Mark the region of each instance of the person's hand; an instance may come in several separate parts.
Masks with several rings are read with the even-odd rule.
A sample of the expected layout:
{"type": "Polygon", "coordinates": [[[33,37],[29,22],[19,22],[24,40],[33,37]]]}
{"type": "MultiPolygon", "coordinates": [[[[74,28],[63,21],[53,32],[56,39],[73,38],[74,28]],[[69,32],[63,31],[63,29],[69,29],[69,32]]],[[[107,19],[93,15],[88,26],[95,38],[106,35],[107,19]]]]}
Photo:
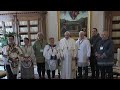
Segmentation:
{"type": "Polygon", "coordinates": [[[21,61],[26,61],[26,57],[23,57],[21,61]]]}
{"type": "Polygon", "coordinates": [[[98,54],[96,51],[95,54],[96,58],[98,54]]]}
{"type": "Polygon", "coordinates": [[[26,58],[25,61],[30,61],[31,60],[30,57],[24,57],[26,58]]]}
{"type": "Polygon", "coordinates": [[[99,54],[95,55],[98,57],[96,58],[101,58],[101,55],[99,54]]]}
{"type": "Polygon", "coordinates": [[[106,56],[106,54],[104,52],[101,56],[101,58],[107,57],[106,56]]]}

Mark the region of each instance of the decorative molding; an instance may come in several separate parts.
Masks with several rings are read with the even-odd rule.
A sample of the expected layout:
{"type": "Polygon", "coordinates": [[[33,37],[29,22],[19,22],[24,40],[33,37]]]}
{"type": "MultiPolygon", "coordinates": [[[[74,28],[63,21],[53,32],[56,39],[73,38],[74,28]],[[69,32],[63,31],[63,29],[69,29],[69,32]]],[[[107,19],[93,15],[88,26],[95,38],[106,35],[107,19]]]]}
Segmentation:
{"type": "Polygon", "coordinates": [[[47,11],[0,11],[0,15],[15,15],[18,14],[16,15],[23,14],[47,14],[47,11]]]}

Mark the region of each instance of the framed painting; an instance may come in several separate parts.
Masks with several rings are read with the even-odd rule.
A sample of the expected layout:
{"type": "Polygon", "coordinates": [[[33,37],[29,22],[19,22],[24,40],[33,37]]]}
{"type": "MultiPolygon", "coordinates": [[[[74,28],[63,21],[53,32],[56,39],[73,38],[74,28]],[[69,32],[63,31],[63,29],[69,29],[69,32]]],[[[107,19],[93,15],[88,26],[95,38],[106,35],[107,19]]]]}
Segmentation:
{"type": "Polygon", "coordinates": [[[89,39],[90,37],[90,32],[91,24],[90,26],[91,22],[90,24],[91,20],[90,21],[91,17],[91,12],[89,11],[57,11],[58,19],[58,38],[59,40],[64,37],[64,34],[66,31],[70,31],[71,35],[72,38],[77,39],[78,39],[79,35],[80,30],[81,31],[85,31],[86,33],[86,35],[89,39]]]}

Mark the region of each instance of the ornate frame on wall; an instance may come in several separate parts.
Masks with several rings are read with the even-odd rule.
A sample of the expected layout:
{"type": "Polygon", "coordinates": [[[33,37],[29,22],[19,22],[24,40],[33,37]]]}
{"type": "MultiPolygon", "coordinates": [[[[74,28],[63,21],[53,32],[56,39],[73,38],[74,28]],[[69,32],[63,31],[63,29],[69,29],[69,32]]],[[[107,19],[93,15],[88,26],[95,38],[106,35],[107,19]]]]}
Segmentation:
{"type": "Polygon", "coordinates": [[[79,35],[79,31],[83,30],[86,31],[88,39],[89,37],[90,39],[91,33],[91,11],[57,11],[58,21],[58,40],[59,40],[64,37],[64,32],[66,31],[70,31],[71,33],[71,37],[75,38],[73,39],[78,39],[79,35]]]}

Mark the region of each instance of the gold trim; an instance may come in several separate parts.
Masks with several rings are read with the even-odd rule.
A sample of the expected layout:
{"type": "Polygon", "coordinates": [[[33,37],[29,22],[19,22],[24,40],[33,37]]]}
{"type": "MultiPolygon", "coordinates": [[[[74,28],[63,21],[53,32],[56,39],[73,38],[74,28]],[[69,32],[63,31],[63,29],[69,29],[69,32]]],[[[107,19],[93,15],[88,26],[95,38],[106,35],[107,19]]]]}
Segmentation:
{"type": "Polygon", "coordinates": [[[60,11],[57,11],[57,15],[58,27],[58,40],[60,40],[60,11]]]}
{"type": "Polygon", "coordinates": [[[47,11],[0,11],[0,15],[14,15],[19,14],[17,15],[22,14],[47,14],[47,11]]]}
{"type": "Polygon", "coordinates": [[[88,26],[87,33],[89,39],[91,36],[91,11],[88,11],[88,26]]]}

